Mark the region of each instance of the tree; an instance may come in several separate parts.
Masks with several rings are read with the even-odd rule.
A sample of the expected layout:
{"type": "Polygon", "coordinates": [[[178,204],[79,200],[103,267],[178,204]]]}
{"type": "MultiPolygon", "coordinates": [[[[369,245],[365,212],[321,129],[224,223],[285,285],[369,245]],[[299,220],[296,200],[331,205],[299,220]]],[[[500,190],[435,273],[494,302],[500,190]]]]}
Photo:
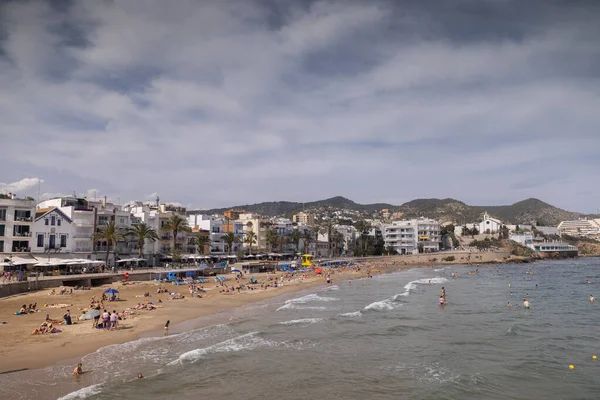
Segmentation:
{"type": "Polygon", "coordinates": [[[302,234],[302,239],[304,247],[304,254],[308,254],[308,251],[310,243],[313,241],[314,237],[313,233],[309,230],[308,230],[303,233],[302,234]]]}
{"type": "Polygon", "coordinates": [[[198,253],[204,255],[205,253],[205,249],[206,245],[210,245],[211,239],[210,241],[210,236],[207,234],[202,233],[193,237],[192,244],[198,249],[198,253]]]}
{"type": "Polygon", "coordinates": [[[332,257],[332,253],[331,255],[332,249],[332,233],[336,224],[334,219],[328,218],[330,219],[321,219],[318,223],[318,229],[316,229],[322,233],[327,234],[328,250],[327,258],[328,257],[332,257]]]}
{"type": "Polygon", "coordinates": [[[266,241],[269,246],[269,252],[272,252],[274,247],[279,243],[279,238],[277,233],[278,232],[273,229],[268,229],[266,233],[266,241]]]}
{"type": "Polygon", "coordinates": [[[175,254],[178,233],[181,232],[189,231],[189,227],[186,219],[180,216],[181,215],[173,214],[167,221],[163,226],[163,230],[172,232],[173,236],[173,253],[175,254]]]}
{"type": "Polygon", "coordinates": [[[294,229],[290,236],[290,239],[293,244],[294,244],[296,251],[297,252],[299,252],[299,242],[303,235],[302,234],[298,229],[294,229]]]}
{"type": "Polygon", "coordinates": [[[221,237],[223,241],[227,244],[228,248],[228,254],[231,254],[232,248],[234,243],[238,243],[240,239],[236,236],[234,232],[227,232],[221,237]]]}
{"type": "Polygon", "coordinates": [[[119,228],[117,226],[114,221],[110,221],[106,224],[101,226],[98,231],[93,236],[94,241],[105,241],[107,244],[106,256],[105,261],[106,265],[108,265],[108,260],[111,246],[116,246],[118,241],[124,240],[124,232],[119,228]]]}
{"type": "Polygon", "coordinates": [[[250,230],[251,231],[246,232],[246,236],[244,239],[244,243],[248,244],[249,248],[249,254],[252,255],[252,245],[257,243],[256,237],[256,233],[254,231],[250,230]]]}
{"type": "Polygon", "coordinates": [[[359,237],[360,239],[357,244],[360,244],[360,246],[357,246],[358,252],[359,254],[366,255],[367,254],[368,244],[367,236],[372,228],[371,224],[363,219],[359,219],[355,224],[355,227],[359,233],[359,237]]]}
{"type": "Polygon", "coordinates": [[[335,246],[334,247],[340,251],[335,252],[337,256],[341,255],[342,250],[344,246],[345,238],[343,234],[336,230],[332,232],[332,242],[335,246]]]}
{"type": "Polygon", "coordinates": [[[154,241],[158,240],[158,235],[155,229],[143,222],[142,222],[131,226],[133,227],[127,229],[127,235],[130,235],[134,237],[138,244],[138,257],[142,259],[143,251],[145,240],[154,241]]]}
{"type": "Polygon", "coordinates": [[[390,246],[386,247],[386,252],[390,255],[396,254],[397,252],[395,248],[393,246],[389,245],[390,246]]]}

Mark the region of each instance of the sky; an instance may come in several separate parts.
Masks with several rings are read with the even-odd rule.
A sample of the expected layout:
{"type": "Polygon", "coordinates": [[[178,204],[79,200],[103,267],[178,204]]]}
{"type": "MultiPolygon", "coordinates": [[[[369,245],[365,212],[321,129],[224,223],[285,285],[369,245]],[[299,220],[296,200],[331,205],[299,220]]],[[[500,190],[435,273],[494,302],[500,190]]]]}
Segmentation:
{"type": "Polygon", "coordinates": [[[340,195],[361,203],[387,202],[397,205],[416,198],[455,198],[474,205],[508,204],[534,197],[568,210],[591,213],[600,207],[600,1],[507,0],[323,1],[226,1],[159,0],[21,1],[0,2],[0,191],[45,198],[62,195],[105,197],[123,203],[130,200],[172,202],[195,208],[222,207],[266,201],[313,201],[340,195]]]}

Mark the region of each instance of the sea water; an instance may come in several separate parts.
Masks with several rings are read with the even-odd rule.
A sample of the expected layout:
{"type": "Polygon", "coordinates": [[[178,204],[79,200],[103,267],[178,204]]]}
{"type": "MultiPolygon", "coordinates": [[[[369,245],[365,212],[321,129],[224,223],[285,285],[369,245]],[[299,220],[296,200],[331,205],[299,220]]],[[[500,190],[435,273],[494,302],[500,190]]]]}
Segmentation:
{"type": "Polygon", "coordinates": [[[81,377],[71,377],[73,365],[0,375],[0,399],[11,399],[189,399],[472,399],[594,399],[600,397],[600,360],[593,360],[591,355],[600,355],[600,304],[587,301],[590,294],[600,295],[600,259],[595,257],[515,265],[490,265],[472,266],[422,268],[347,282],[334,280],[334,285],[273,299],[238,310],[229,322],[166,337],[150,337],[120,345],[109,346],[83,357],[84,368],[90,371],[81,377]],[[438,300],[444,285],[449,305],[439,306],[438,300]],[[522,304],[525,297],[532,303],[531,310],[525,310],[522,304]],[[135,380],[138,371],[145,379],[135,380]]]}

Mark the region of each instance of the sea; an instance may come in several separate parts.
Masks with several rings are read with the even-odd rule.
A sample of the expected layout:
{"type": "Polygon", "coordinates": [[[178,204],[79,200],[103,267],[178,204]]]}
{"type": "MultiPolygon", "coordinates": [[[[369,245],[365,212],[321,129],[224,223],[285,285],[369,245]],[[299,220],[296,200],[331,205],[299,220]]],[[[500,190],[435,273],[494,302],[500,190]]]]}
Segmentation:
{"type": "Polygon", "coordinates": [[[170,336],[149,336],[129,343],[105,347],[82,358],[85,375],[72,377],[73,364],[0,375],[0,399],[109,399],[138,400],[161,399],[437,399],[600,399],[600,358],[600,340],[600,302],[589,302],[590,294],[600,297],[600,258],[579,258],[523,264],[438,266],[402,271],[349,281],[334,281],[332,286],[314,287],[308,291],[286,295],[223,313],[204,321],[204,327],[176,333],[186,325],[174,325],[170,336]],[[442,306],[437,303],[443,286],[449,303],[442,306]],[[528,311],[523,306],[524,298],[532,304],[528,311]],[[142,372],[144,379],[134,379],[142,372]]]}

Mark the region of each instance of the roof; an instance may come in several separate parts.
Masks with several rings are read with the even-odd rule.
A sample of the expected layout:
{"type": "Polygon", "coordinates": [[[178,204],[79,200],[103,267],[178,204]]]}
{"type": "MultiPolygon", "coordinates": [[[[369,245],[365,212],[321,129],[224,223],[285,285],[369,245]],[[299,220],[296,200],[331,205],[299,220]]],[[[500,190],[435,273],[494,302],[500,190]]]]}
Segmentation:
{"type": "Polygon", "coordinates": [[[72,220],[64,213],[58,208],[56,207],[51,207],[49,208],[36,210],[36,221],[40,220],[40,219],[49,214],[53,212],[55,212],[65,219],[70,223],[72,223],[72,220]]]}

